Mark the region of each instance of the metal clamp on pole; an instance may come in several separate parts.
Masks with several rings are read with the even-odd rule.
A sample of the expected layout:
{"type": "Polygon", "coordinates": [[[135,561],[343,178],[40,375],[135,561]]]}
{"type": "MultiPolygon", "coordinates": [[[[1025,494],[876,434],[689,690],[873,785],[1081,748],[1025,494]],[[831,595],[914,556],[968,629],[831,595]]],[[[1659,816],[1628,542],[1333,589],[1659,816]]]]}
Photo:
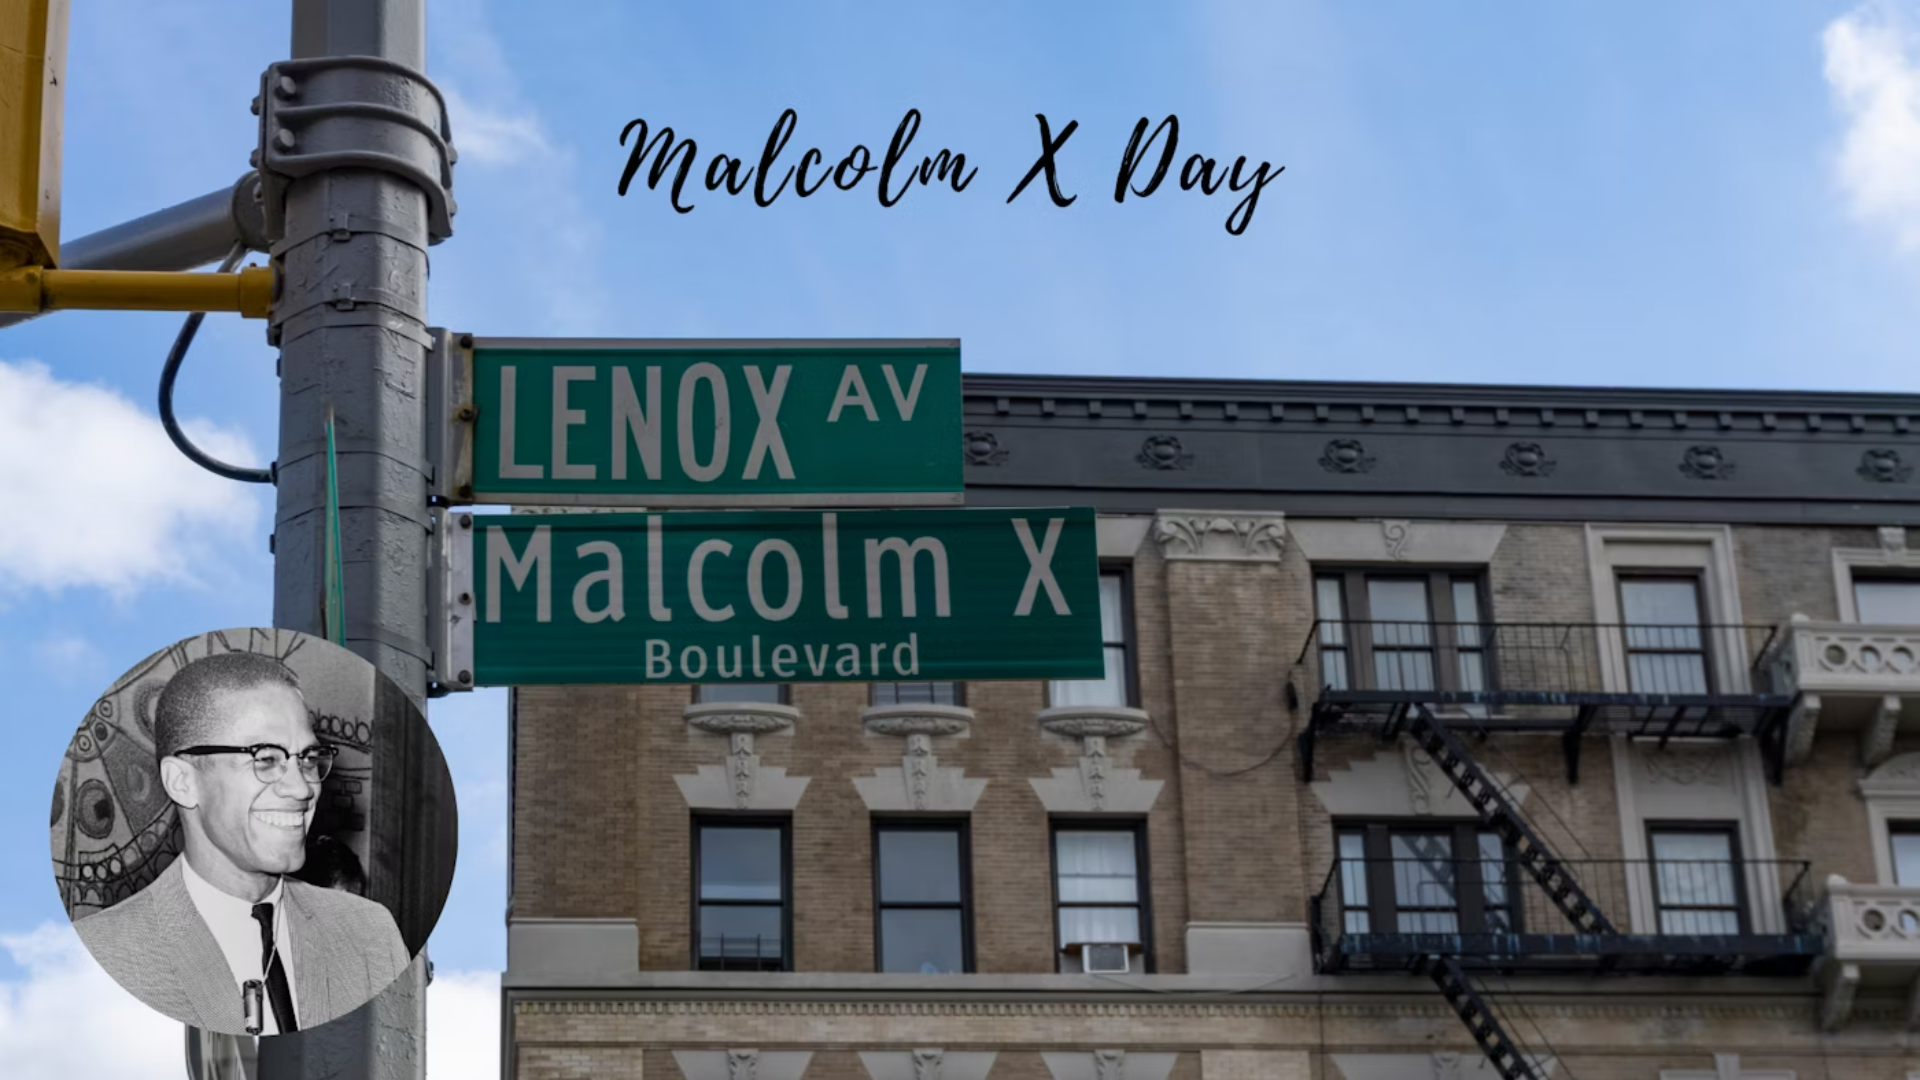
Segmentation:
{"type": "Polygon", "coordinates": [[[369,56],[324,56],[276,62],[265,71],[255,107],[261,118],[259,147],[252,162],[261,175],[266,237],[276,245],[286,239],[286,196],[291,181],[333,169],[372,169],[396,175],[418,187],[427,197],[429,243],[436,244],[452,235],[454,151],[445,99],[426,74],[390,60],[369,56]]]}
{"type": "Polygon", "coordinates": [[[269,318],[276,292],[276,273],[267,267],[248,267],[233,273],[200,273],[140,271],[62,270],[28,266],[0,273],[0,312],[35,313],[74,309],[203,312],[235,312],[250,318],[269,318]]]}

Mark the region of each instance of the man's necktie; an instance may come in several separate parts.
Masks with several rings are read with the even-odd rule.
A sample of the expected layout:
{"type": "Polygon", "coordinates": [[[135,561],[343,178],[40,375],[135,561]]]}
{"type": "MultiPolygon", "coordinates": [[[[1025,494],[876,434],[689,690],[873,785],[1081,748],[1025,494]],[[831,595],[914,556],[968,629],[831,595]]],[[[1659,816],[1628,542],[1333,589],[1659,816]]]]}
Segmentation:
{"type": "Polygon", "coordinates": [[[252,915],[261,926],[262,948],[262,959],[268,996],[278,1032],[282,1034],[299,1031],[291,994],[284,967],[275,948],[274,918],[275,910],[272,903],[260,903],[252,906],[252,915]]]}

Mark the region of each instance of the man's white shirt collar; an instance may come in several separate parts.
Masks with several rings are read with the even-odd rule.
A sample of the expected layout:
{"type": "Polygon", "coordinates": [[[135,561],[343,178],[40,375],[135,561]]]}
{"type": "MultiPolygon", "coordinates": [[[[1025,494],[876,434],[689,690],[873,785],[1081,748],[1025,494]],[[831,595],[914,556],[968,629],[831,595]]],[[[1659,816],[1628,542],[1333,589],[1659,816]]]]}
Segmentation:
{"type": "MultiPolygon", "coordinates": [[[[221,949],[235,981],[235,992],[240,994],[246,980],[262,981],[262,1034],[278,1034],[270,1003],[265,996],[262,945],[259,922],[252,915],[254,903],[228,894],[198,875],[183,852],[179,857],[188,896],[221,949]]],[[[284,881],[280,880],[261,902],[274,904],[275,938],[279,958],[287,977],[290,994],[293,988],[293,960],[284,905],[284,881]]]]}

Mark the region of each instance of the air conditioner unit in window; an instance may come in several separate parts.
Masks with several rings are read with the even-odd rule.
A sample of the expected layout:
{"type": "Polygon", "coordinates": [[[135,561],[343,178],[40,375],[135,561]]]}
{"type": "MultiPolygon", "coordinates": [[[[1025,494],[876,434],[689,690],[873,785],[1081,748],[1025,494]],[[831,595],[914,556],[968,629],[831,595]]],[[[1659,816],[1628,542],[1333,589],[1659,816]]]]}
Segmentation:
{"type": "Polygon", "coordinates": [[[1083,972],[1093,974],[1122,974],[1130,971],[1129,947],[1125,944],[1113,943],[1085,943],[1080,946],[1083,972]]]}

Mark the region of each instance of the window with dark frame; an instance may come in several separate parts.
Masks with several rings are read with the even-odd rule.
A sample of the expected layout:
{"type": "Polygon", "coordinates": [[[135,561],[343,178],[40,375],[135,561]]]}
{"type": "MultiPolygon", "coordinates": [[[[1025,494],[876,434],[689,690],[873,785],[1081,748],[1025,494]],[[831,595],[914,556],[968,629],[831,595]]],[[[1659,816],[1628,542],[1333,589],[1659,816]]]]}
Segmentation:
{"type": "Polygon", "coordinates": [[[1617,582],[1630,692],[1653,694],[1704,694],[1712,692],[1711,668],[1704,622],[1700,579],[1691,575],[1635,574],[1619,574],[1617,582]]]}
{"type": "Polygon", "coordinates": [[[1056,922],[1056,948],[1062,953],[1061,970],[1079,970],[1077,947],[1092,944],[1123,944],[1138,952],[1140,971],[1153,971],[1150,910],[1147,901],[1147,863],[1145,820],[1126,825],[1061,819],[1053,824],[1052,836],[1056,922]]]}
{"type": "Polygon", "coordinates": [[[1660,934],[1733,935],[1745,932],[1746,922],[1736,825],[1732,823],[1688,823],[1682,824],[1651,824],[1648,828],[1657,929],[1660,934]]]}
{"type": "Polygon", "coordinates": [[[784,683],[715,683],[697,685],[695,701],[699,703],[748,703],[787,704],[789,699],[789,685],[784,683]]]}
{"type": "Polygon", "coordinates": [[[1857,621],[1864,624],[1920,626],[1920,577],[1856,576],[1852,580],[1857,621]]]}
{"type": "Polygon", "coordinates": [[[874,821],[876,928],[876,969],[881,972],[939,974],[973,971],[968,831],[966,821],[874,821]]]}
{"type": "Polygon", "coordinates": [[[1895,885],[1906,886],[1920,886],[1920,820],[1889,820],[1888,824],[1891,864],[1895,885]]]}
{"type": "Polygon", "coordinates": [[[1315,573],[1315,598],[1323,682],[1332,689],[1484,691],[1492,682],[1488,655],[1483,577],[1478,573],[1453,570],[1384,573],[1361,570],[1334,570],[1315,573]]]}
{"type": "Polygon", "coordinates": [[[1363,822],[1340,824],[1336,829],[1342,925],[1345,933],[1515,933],[1521,930],[1515,899],[1519,883],[1514,855],[1496,834],[1471,821],[1456,824],[1363,822]]]}
{"type": "Polygon", "coordinates": [[[1099,679],[1050,681],[1048,701],[1050,705],[1105,705],[1132,706],[1138,702],[1133,656],[1133,619],[1130,571],[1103,566],[1099,579],[1100,613],[1106,673],[1099,679]]]}
{"type": "Polygon", "coordinates": [[[941,680],[941,682],[881,682],[871,684],[871,705],[879,706],[933,704],[937,705],[960,706],[965,704],[964,683],[941,680]]]}
{"type": "Polygon", "coordinates": [[[791,819],[767,817],[695,817],[693,851],[695,967],[699,970],[791,971],[791,819]]]}

